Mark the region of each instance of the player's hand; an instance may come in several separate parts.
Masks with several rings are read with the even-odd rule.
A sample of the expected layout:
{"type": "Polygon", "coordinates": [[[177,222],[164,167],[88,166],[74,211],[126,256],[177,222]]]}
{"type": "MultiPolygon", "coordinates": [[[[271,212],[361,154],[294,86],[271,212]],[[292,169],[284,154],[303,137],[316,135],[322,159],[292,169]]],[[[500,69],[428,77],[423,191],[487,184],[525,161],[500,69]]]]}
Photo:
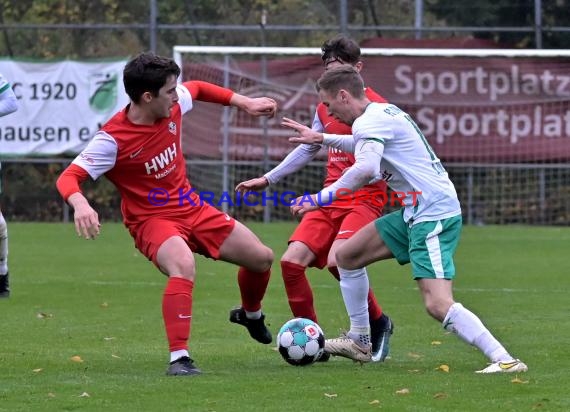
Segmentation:
{"type": "Polygon", "coordinates": [[[77,235],[86,239],[93,239],[100,234],[100,224],[97,213],[89,204],[82,194],[78,193],[73,194],[69,197],[68,201],[74,209],[74,221],[77,235]]]}
{"type": "Polygon", "coordinates": [[[274,99],[266,97],[252,98],[247,97],[239,95],[239,97],[236,97],[239,103],[237,105],[248,113],[254,116],[265,116],[272,117],[276,114],[277,110],[277,103],[274,99]],[[244,97],[244,99],[240,98],[244,97]]]}
{"type": "Polygon", "coordinates": [[[316,210],[320,207],[317,201],[317,195],[312,193],[309,197],[305,195],[297,198],[291,202],[290,209],[292,215],[302,217],[305,213],[316,210]]]}
{"type": "Polygon", "coordinates": [[[323,139],[322,133],[317,132],[308,127],[289,118],[283,117],[281,125],[292,129],[298,134],[289,138],[289,141],[293,143],[318,144],[322,143],[323,139]]]}
{"type": "Polygon", "coordinates": [[[244,194],[250,191],[256,191],[265,189],[269,184],[269,183],[266,177],[262,176],[257,178],[251,179],[240,183],[235,187],[235,191],[239,193],[244,194]]]}

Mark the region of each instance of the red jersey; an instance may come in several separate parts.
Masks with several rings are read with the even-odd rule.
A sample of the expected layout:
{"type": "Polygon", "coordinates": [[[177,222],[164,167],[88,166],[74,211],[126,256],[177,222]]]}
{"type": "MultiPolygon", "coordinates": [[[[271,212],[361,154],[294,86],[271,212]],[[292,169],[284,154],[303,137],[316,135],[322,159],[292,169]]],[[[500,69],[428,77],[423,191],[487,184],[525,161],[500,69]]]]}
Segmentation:
{"type": "MultiPolygon", "coordinates": [[[[153,125],[141,125],[132,123],[127,116],[129,106],[111,118],[94,137],[83,151],[73,162],[87,171],[92,178],[96,179],[103,174],[116,186],[121,196],[121,208],[125,224],[129,226],[138,224],[153,216],[179,216],[192,209],[200,206],[200,198],[192,189],[186,173],[186,166],[181,147],[181,127],[182,115],[192,108],[193,97],[205,92],[199,87],[200,82],[188,82],[177,87],[179,101],[172,109],[169,117],[157,120],[153,125]]],[[[212,101],[228,105],[233,92],[228,89],[212,88],[207,84],[205,96],[201,100],[212,101]]]]}
{"type": "MultiPolygon", "coordinates": [[[[340,178],[343,172],[355,163],[355,159],[353,153],[347,153],[331,147],[328,151],[327,169],[327,173],[325,178],[324,187],[329,186],[340,178]]],[[[323,103],[319,103],[316,110],[319,119],[323,127],[323,132],[330,134],[349,135],[353,133],[350,126],[329,115],[327,108],[323,103]]],[[[385,181],[378,181],[378,182],[364,186],[356,192],[379,192],[386,193],[387,186],[385,181]]],[[[388,102],[384,98],[368,87],[364,90],[368,99],[374,102],[388,102]]],[[[332,205],[336,207],[354,207],[351,205],[341,205],[333,201],[332,205]]]]}

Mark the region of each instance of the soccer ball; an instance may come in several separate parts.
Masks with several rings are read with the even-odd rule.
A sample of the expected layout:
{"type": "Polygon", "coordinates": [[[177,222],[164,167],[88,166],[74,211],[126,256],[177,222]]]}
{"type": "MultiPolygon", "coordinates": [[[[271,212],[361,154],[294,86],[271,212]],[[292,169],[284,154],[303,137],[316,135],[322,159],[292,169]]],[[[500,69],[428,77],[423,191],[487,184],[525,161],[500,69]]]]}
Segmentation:
{"type": "Polygon", "coordinates": [[[325,338],[322,330],[318,324],[309,319],[303,318],[295,318],[286,322],[281,328],[278,333],[277,340],[278,351],[289,364],[296,366],[304,366],[315,362],[322,356],[324,349],[325,338]]]}

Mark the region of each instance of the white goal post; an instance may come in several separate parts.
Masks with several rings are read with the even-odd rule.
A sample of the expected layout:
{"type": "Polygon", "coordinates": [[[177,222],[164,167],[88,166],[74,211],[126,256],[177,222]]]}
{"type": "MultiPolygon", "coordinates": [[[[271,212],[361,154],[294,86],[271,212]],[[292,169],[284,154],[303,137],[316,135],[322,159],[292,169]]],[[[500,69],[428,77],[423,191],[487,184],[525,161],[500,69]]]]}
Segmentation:
{"type": "MultiPolygon", "coordinates": [[[[407,48],[361,48],[364,65],[362,73],[366,84],[413,116],[444,163],[456,185],[464,208],[466,222],[476,224],[525,223],[570,224],[570,152],[570,50],[407,48]]],[[[278,100],[281,115],[292,117],[309,125],[318,99],[313,84],[322,72],[321,49],[314,47],[242,47],[177,45],[173,47],[173,57],[188,79],[205,80],[238,90],[247,95],[270,95],[278,100]]],[[[276,121],[265,123],[252,123],[227,110],[217,115],[215,135],[193,123],[186,145],[191,170],[190,177],[196,184],[226,191],[240,181],[258,176],[278,163],[291,149],[284,138],[287,134],[276,121]]],[[[322,183],[325,158],[321,158],[281,183],[278,190],[317,190],[322,183]]],[[[276,207],[268,213],[264,210],[262,219],[287,219],[288,211],[276,207]]],[[[239,217],[258,218],[249,209],[239,217]]],[[[205,119],[205,112],[195,115],[205,119]]]]}
{"type": "MultiPolygon", "coordinates": [[[[570,49],[456,49],[449,49],[445,48],[439,49],[409,48],[362,48],[361,52],[363,56],[397,56],[420,57],[479,57],[483,58],[496,57],[507,57],[511,58],[522,57],[570,57],[570,49]]],[[[230,55],[276,55],[280,56],[303,55],[320,55],[322,49],[313,47],[265,47],[219,46],[199,46],[175,45],[173,48],[173,58],[180,66],[182,63],[182,54],[207,54],[230,55]]]]}

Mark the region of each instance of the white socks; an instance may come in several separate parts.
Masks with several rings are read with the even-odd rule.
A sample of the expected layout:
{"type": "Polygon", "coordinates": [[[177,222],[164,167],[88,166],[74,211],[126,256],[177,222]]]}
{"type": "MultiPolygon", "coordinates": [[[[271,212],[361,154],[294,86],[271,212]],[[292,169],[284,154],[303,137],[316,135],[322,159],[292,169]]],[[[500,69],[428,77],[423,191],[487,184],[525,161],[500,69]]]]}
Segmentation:
{"type": "Polygon", "coordinates": [[[370,342],[369,334],[370,334],[368,303],[369,280],[365,268],[352,270],[348,270],[338,267],[340,278],[340,285],[343,298],[350,320],[350,331],[348,336],[361,346],[366,347],[370,342]]]}
{"type": "Polygon", "coordinates": [[[470,344],[475,346],[485,354],[492,362],[514,360],[502,345],[490,332],[483,324],[478,317],[459,303],[454,303],[450,308],[442,324],[445,329],[458,335],[461,339],[470,344]]]}
{"type": "Polygon", "coordinates": [[[260,319],[262,314],[262,311],[260,310],[253,312],[249,312],[244,310],[247,319],[251,319],[253,320],[260,319]]]}
{"type": "Polygon", "coordinates": [[[6,222],[2,214],[0,212],[0,275],[5,275],[8,271],[8,235],[6,222]]]}
{"type": "Polygon", "coordinates": [[[170,361],[171,363],[183,357],[189,357],[189,352],[186,350],[178,350],[170,353],[170,361]]]}

